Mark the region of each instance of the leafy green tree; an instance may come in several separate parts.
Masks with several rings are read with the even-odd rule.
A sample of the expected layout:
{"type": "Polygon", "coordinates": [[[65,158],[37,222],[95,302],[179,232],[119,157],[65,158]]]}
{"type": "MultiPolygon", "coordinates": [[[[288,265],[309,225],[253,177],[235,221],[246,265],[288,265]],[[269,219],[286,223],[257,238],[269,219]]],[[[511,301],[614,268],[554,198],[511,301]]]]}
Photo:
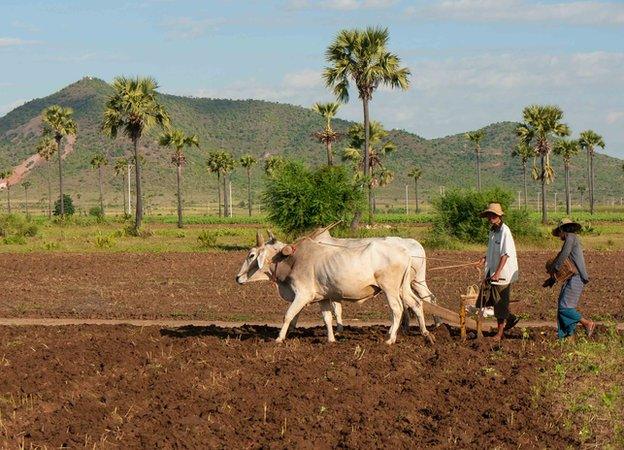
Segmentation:
{"type": "Polygon", "coordinates": [[[332,167],[333,164],[333,159],[332,144],[339,138],[339,134],[332,129],[331,125],[331,121],[340,107],[340,103],[336,102],[320,103],[317,102],[313,105],[312,110],[318,113],[325,119],[326,123],[323,130],[314,134],[318,141],[326,145],[327,159],[327,164],[332,167]]]}
{"type": "Polygon", "coordinates": [[[525,210],[528,208],[528,196],[527,173],[527,163],[530,158],[535,158],[537,154],[536,150],[521,140],[516,146],[512,152],[512,157],[519,157],[521,161],[523,170],[524,201],[525,210]]]}
{"type": "Polygon", "coordinates": [[[32,183],[31,182],[27,180],[22,183],[22,187],[24,188],[25,192],[25,213],[27,218],[30,217],[29,211],[28,196],[28,191],[32,185],[32,183]]]}
{"type": "Polygon", "coordinates": [[[286,160],[282,156],[278,155],[273,155],[266,158],[264,162],[264,170],[265,174],[269,177],[273,176],[274,173],[280,169],[286,164],[286,160]]]}
{"type": "Polygon", "coordinates": [[[130,176],[130,163],[128,159],[124,157],[121,157],[115,160],[114,169],[116,176],[122,175],[122,191],[124,206],[124,212],[128,217],[130,214],[130,206],[128,202],[130,201],[130,188],[129,184],[130,176]],[[127,187],[127,197],[126,194],[126,185],[127,187]]]}
{"type": "Polygon", "coordinates": [[[408,173],[408,177],[412,178],[414,180],[415,196],[415,212],[418,213],[419,211],[419,204],[418,185],[418,181],[422,175],[422,171],[421,167],[413,166],[408,173]]]}
{"type": "Polygon", "coordinates": [[[590,208],[590,214],[594,213],[595,196],[594,198],[595,188],[594,184],[595,180],[594,165],[594,156],[596,147],[600,147],[604,149],[605,145],[604,138],[592,130],[586,130],[580,133],[579,143],[581,148],[586,151],[587,155],[588,169],[588,184],[590,208]]]}
{"type": "Polygon", "coordinates": [[[103,132],[112,138],[116,138],[120,129],[133,143],[135,167],[136,198],[135,207],[135,231],[138,232],[141,226],[143,214],[143,205],[141,183],[141,155],[139,149],[140,140],[143,134],[151,128],[157,126],[168,128],[170,118],[164,107],[159,100],[157,90],[159,84],[152,78],[136,78],[116,77],[112,85],[114,91],[107,101],[105,107],[102,128],[103,132]]]}
{"type": "Polygon", "coordinates": [[[98,179],[100,203],[100,209],[102,217],[105,215],[103,195],[103,188],[102,175],[103,169],[108,163],[108,158],[103,153],[99,153],[91,159],[90,163],[92,167],[98,169],[98,179]]]}
{"type": "MultiPolygon", "coordinates": [[[[54,139],[50,137],[43,137],[37,144],[36,149],[40,157],[44,159],[47,163],[49,161],[56,151],[56,144],[54,139]]],[[[46,176],[48,191],[48,219],[51,219],[52,213],[52,200],[51,177],[51,167],[48,166],[46,170],[46,176]]]]}
{"type": "MultiPolygon", "coordinates": [[[[359,97],[362,101],[364,120],[364,178],[368,181],[369,175],[369,104],[376,89],[381,85],[407,90],[409,83],[410,70],[400,66],[400,58],[395,54],[388,51],[387,47],[389,38],[389,34],[387,28],[379,28],[369,27],[363,30],[353,29],[340,31],[334,40],[326,50],[326,59],[329,64],[323,74],[327,87],[331,89],[339,101],[347,103],[349,99],[349,88],[351,81],[355,84],[359,97]]],[[[369,183],[369,223],[372,223],[372,191],[369,183]]]]}
{"type": "MultiPolygon", "coordinates": [[[[373,211],[374,213],[375,194],[374,189],[378,187],[382,187],[390,183],[393,179],[393,175],[388,169],[384,167],[383,160],[386,155],[396,150],[396,145],[392,141],[388,139],[388,133],[379,122],[373,121],[370,123],[368,136],[369,147],[368,151],[369,157],[368,161],[369,165],[369,191],[373,200],[373,211]]],[[[358,171],[364,172],[364,158],[362,154],[365,143],[365,136],[364,129],[362,124],[354,124],[348,131],[348,135],[350,139],[350,146],[343,151],[343,160],[354,163],[358,171]]]]}
{"type": "Polygon", "coordinates": [[[10,178],[13,174],[13,170],[11,169],[7,169],[4,171],[0,172],[0,179],[4,180],[6,188],[7,196],[7,213],[11,215],[12,209],[11,211],[11,206],[10,189],[11,185],[10,178]]]}
{"type": "Polygon", "coordinates": [[[363,201],[363,191],[357,187],[357,182],[346,166],[325,166],[314,169],[307,168],[303,163],[288,161],[274,171],[273,176],[267,178],[265,190],[263,194],[263,201],[268,214],[268,220],[276,225],[289,234],[294,236],[316,227],[328,225],[339,220],[345,220],[353,214],[363,201]]]}
{"type": "Polygon", "coordinates": [[[469,132],[465,133],[465,138],[469,141],[474,144],[475,148],[476,157],[477,165],[477,190],[480,191],[481,189],[481,160],[480,162],[481,154],[481,142],[485,136],[485,130],[476,130],[478,131],[469,132]]]}
{"type": "Polygon", "coordinates": [[[566,208],[566,215],[571,216],[571,204],[570,181],[570,165],[571,159],[579,153],[580,149],[578,141],[561,139],[554,144],[553,151],[554,153],[562,158],[564,163],[565,177],[565,186],[566,208]]]}
{"type": "Polygon", "coordinates": [[[534,147],[540,158],[541,166],[539,173],[534,172],[534,178],[541,181],[542,223],[547,224],[548,220],[546,204],[546,184],[551,182],[554,177],[554,172],[550,163],[550,156],[552,149],[551,139],[555,137],[562,137],[567,136],[571,133],[568,125],[562,122],[563,116],[563,112],[559,107],[549,105],[545,106],[539,105],[531,105],[523,109],[523,117],[524,123],[520,124],[517,129],[517,134],[522,142],[526,144],[534,147]]]}
{"type": "Polygon", "coordinates": [[[70,195],[64,194],[63,204],[64,210],[64,214],[61,210],[61,202],[60,198],[55,201],[53,214],[56,216],[62,216],[60,217],[70,216],[75,213],[75,209],[73,204],[73,200],[70,195]]]}
{"type": "Polygon", "coordinates": [[[258,162],[251,154],[246,154],[241,157],[239,161],[241,165],[246,171],[247,179],[248,201],[248,213],[250,217],[252,214],[252,205],[251,182],[251,168],[258,162]]]}
{"type": "Polygon", "coordinates": [[[42,116],[44,127],[44,136],[52,136],[56,143],[59,165],[59,169],[60,215],[64,215],[65,208],[64,203],[64,198],[63,173],[61,144],[63,137],[75,136],[77,132],[77,125],[73,118],[73,110],[69,108],[65,108],[57,105],[53,105],[45,109],[42,116]]]}
{"type": "Polygon", "coordinates": [[[192,146],[199,147],[199,141],[197,135],[186,135],[182,130],[172,129],[173,130],[168,130],[160,137],[159,144],[162,146],[172,148],[174,152],[171,158],[172,163],[176,166],[177,203],[178,223],[178,229],[183,227],[181,186],[182,168],[186,160],[186,158],[183,151],[184,147],[190,147],[192,146]]]}

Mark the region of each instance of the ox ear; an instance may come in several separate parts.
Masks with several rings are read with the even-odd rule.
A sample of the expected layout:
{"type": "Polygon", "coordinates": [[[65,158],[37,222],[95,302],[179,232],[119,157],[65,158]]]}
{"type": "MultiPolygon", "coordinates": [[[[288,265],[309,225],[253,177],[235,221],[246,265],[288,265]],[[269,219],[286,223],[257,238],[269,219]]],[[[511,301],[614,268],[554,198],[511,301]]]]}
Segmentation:
{"type": "Polygon", "coordinates": [[[267,255],[266,249],[259,252],[257,258],[257,262],[259,269],[262,269],[266,261],[266,253],[267,255]]]}

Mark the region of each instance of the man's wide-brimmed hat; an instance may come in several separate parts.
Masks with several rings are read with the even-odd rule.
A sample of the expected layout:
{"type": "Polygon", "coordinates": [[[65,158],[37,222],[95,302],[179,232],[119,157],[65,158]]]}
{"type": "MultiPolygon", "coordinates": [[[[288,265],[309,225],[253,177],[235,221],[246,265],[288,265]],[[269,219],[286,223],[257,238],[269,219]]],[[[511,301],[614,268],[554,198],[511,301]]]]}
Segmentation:
{"type": "Polygon", "coordinates": [[[498,203],[490,203],[487,208],[487,209],[483,211],[480,213],[480,217],[486,217],[489,213],[494,214],[500,217],[501,217],[505,214],[504,213],[500,204],[498,203]]]}
{"type": "Polygon", "coordinates": [[[563,218],[559,223],[557,227],[552,230],[552,236],[559,236],[561,232],[567,232],[576,233],[582,229],[582,227],[579,223],[575,222],[568,218],[563,218]]]}

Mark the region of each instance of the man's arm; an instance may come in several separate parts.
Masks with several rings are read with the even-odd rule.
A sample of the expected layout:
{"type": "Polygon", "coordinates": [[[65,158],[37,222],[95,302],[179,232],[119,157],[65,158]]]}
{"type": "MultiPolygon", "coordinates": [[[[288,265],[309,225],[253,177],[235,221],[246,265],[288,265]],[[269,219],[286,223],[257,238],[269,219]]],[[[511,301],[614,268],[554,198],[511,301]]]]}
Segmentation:
{"type": "Polygon", "coordinates": [[[568,234],[566,237],[564,244],[561,250],[557,256],[555,260],[551,266],[551,271],[555,272],[559,271],[567,258],[569,257],[573,247],[574,241],[574,237],[568,234]]]}
{"type": "Polygon", "coordinates": [[[500,273],[505,265],[509,257],[507,254],[503,254],[505,255],[502,255],[499,261],[499,263],[494,274],[490,277],[491,281],[495,282],[500,280],[499,279],[500,273]]]}

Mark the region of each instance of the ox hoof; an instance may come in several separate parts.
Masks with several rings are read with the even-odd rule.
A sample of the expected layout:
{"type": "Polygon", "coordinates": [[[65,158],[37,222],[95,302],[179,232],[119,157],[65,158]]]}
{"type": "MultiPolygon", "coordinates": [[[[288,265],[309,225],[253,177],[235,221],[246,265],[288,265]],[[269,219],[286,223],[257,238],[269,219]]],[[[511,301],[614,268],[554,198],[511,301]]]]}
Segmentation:
{"type": "Polygon", "coordinates": [[[275,339],[275,342],[278,344],[280,344],[284,342],[284,339],[283,339],[279,337],[275,339]]]}
{"type": "Polygon", "coordinates": [[[396,339],[387,339],[385,342],[386,345],[391,345],[395,343],[396,339]]]}
{"type": "Polygon", "coordinates": [[[342,333],[344,330],[344,328],[342,324],[337,324],[336,329],[336,333],[342,333]]]}
{"type": "Polygon", "coordinates": [[[336,339],[328,339],[328,343],[331,344],[336,342],[336,339]]]}
{"type": "Polygon", "coordinates": [[[427,340],[429,344],[434,345],[435,341],[435,337],[431,334],[429,333],[425,335],[424,336],[426,340],[427,340]]]}

